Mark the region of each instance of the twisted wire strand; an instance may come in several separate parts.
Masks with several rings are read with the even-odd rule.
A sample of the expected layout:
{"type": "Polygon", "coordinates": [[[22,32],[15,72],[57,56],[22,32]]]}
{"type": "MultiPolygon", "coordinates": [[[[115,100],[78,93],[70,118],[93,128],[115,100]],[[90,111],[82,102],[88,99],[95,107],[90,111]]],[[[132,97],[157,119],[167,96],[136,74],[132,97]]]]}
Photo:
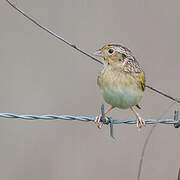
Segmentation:
{"type": "MultiPolygon", "coordinates": [[[[27,120],[41,120],[39,119],[46,120],[60,120],[58,119],[65,120],[76,120],[84,122],[91,122],[89,121],[95,122],[96,118],[96,117],[79,116],[67,115],[55,115],[51,114],[45,115],[19,115],[11,113],[0,113],[0,117],[7,118],[17,118],[27,120]]],[[[110,124],[110,136],[114,139],[115,139],[114,134],[114,124],[123,124],[121,123],[130,124],[136,124],[137,122],[137,120],[130,120],[132,119],[126,120],[122,120],[112,119],[111,117],[105,116],[104,111],[104,104],[102,104],[101,107],[101,120],[102,124],[106,124],[106,125],[110,124]]],[[[174,119],[163,119],[157,120],[151,119],[145,120],[146,124],[155,124],[159,123],[166,124],[173,124],[175,128],[179,128],[180,126],[180,120],[178,120],[178,111],[175,111],[174,114],[174,119]]]]}
{"type": "MultiPolygon", "coordinates": [[[[55,115],[51,114],[45,115],[19,115],[11,113],[0,113],[0,117],[7,118],[12,118],[28,120],[60,120],[58,119],[65,120],[72,120],[70,121],[77,120],[83,122],[89,122],[91,121],[93,122],[97,119],[94,117],[81,116],[65,115],[55,115]]],[[[113,119],[104,115],[104,105],[102,105],[101,108],[101,112],[102,116],[101,121],[102,123],[107,125],[110,124],[110,136],[114,139],[115,139],[114,134],[114,124],[128,124],[130,125],[135,124],[138,122],[135,120],[130,120],[132,119],[126,120],[121,120],[113,119]]],[[[162,119],[158,120],[150,119],[145,120],[146,124],[159,124],[157,123],[166,124],[172,124],[176,128],[180,127],[180,120],[178,120],[178,111],[175,111],[174,119],[162,119]]]]}
{"type": "MultiPolygon", "coordinates": [[[[92,117],[82,116],[64,115],[55,115],[51,114],[45,115],[19,115],[11,113],[0,113],[0,117],[7,118],[15,118],[27,120],[59,120],[57,119],[66,120],[76,120],[84,122],[95,121],[96,118],[92,117]]],[[[147,123],[145,124],[155,124],[159,123],[164,124],[178,124],[179,122],[179,120],[169,119],[164,119],[158,120],[152,119],[148,119],[144,121],[147,123]]],[[[113,124],[123,124],[121,123],[130,124],[136,124],[136,120],[131,119],[127,120],[122,120],[112,119],[113,124]]],[[[107,122],[104,124],[108,124],[110,123],[110,120],[108,123],[107,122]]],[[[110,117],[107,117],[107,119],[110,119],[110,117]]]]}
{"type": "MultiPolygon", "coordinates": [[[[37,119],[52,120],[62,119],[65,120],[77,120],[85,122],[92,121],[93,121],[96,119],[94,118],[84,116],[80,116],[62,115],[61,116],[55,115],[43,115],[39,116],[35,115],[18,115],[10,113],[0,113],[0,117],[9,118],[19,118],[29,120],[39,120],[37,119]]],[[[29,16],[24,12],[8,0],[4,0],[6,1],[15,9],[21,13],[21,14],[27,18],[32,22],[50,34],[56,38],[62,41],[71,47],[83,54],[89,57],[93,60],[101,64],[103,64],[101,61],[95,58],[89,54],[63,38],[59,36],[52,31],[47,28],[36,21],[36,20],[29,16]]],[[[176,110],[174,119],[170,119],[152,120],[154,119],[145,120],[146,124],[155,124],[159,123],[168,124],[174,124],[175,129],[176,128],[180,127],[180,122],[178,119],[178,113],[176,110]]],[[[103,123],[106,124],[110,123],[110,134],[113,138],[113,124],[119,124],[123,123],[130,124],[135,124],[136,122],[136,120],[112,120],[112,119],[108,117],[109,122],[103,123]]],[[[176,98],[173,97],[168,95],[163,92],[156,89],[148,85],[146,85],[146,87],[157,93],[158,93],[174,101],[175,102],[180,103],[180,99],[176,98]]],[[[138,173],[138,179],[140,179],[141,169],[141,167],[138,173]]],[[[144,152],[146,148],[146,144],[143,150],[144,152]]],[[[142,165],[141,161],[140,163],[140,167],[142,165]]],[[[149,133],[152,134],[152,132],[149,133]]]]}

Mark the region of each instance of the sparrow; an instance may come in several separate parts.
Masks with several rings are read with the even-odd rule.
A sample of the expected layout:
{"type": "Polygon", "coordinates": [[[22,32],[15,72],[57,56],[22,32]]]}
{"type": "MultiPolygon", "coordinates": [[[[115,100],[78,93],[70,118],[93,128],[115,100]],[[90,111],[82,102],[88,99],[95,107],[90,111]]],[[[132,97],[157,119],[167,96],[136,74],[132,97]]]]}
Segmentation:
{"type": "MultiPolygon", "coordinates": [[[[143,97],[143,93],[145,90],[145,74],[142,68],[136,59],[131,51],[127,48],[121,45],[117,44],[109,44],[104,46],[100,49],[95,52],[94,55],[103,58],[103,64],[104,64],[103,68],[99,74],[97,79],[97,83],[99,87],[104,99],[107,104],[111,105],[111,107],[105,111],[105,115],[106,114],[115,108],[124,109],[130,109],[136,117],[137,121],[137,127],[140,128],[145,126],[145,121],[141,117],[135,110],[135,107],[141,109],[139,103],[143,97]]],[[[96,117],[95,122],[98,128],[102,127],[103,123],[101,123],[101,115],[96,117]]]]}

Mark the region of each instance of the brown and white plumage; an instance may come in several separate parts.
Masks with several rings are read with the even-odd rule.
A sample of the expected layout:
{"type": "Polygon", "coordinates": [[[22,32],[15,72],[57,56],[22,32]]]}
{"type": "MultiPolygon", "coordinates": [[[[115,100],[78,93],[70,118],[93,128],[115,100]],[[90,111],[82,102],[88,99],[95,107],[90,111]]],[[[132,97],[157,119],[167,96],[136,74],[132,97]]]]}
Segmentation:
{"type": "MultiPolygon", "coordinates": [[[[131,51],[127,48],[121,45],[109,44],[98,50],[95,55],[104,58],[104,66],[103,70],[99,74],[97,82],[105,101],[112,106],[106,113],[112,109],[116,107],[122,109],[126,109],[130,108],[136,116],[137,120],[137,125],[140,129],[145,123],[144,121],[133,108],[134,105],[140,108],[139,103],[142,98],[145,87],[145,76],[144,72],[138,62],[133,55],[131,51]]],[[[101,117],[99,115],[96,122],[99,129],[101,126],[99,122],[101,117]]]]}

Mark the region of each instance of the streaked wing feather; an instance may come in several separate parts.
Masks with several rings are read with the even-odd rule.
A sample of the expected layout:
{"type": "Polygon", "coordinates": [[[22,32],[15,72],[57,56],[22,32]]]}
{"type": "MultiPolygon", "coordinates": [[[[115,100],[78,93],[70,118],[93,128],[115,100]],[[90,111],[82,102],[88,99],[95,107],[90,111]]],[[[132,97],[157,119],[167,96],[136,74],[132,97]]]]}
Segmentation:
{"type": "Polygon", "coordinates": [[[140,80],[141,86],[143,91],[145,91],[145,73],[142,71],[140,74],[140,80]]]}

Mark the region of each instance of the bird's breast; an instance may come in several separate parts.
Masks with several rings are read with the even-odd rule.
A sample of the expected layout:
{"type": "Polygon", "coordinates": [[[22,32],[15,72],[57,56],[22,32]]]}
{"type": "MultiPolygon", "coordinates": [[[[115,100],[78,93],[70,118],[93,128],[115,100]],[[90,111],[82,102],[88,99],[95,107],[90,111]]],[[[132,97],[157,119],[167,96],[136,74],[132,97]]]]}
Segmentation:
{"type": "Polygon", "coordinates": [[[106,69],[103,69],[98,77],[98,85],[103,95],[105,101],[109,104],[115,107],[121,108],[122,109],[126,109],[133,106],[138,104],[140,101],[142,97],[143,92],[142,92],[141,88],[139,88],[137,81],[138,81],[136,77],[131,74],[123,72],[118,72],[106,69]]]}

